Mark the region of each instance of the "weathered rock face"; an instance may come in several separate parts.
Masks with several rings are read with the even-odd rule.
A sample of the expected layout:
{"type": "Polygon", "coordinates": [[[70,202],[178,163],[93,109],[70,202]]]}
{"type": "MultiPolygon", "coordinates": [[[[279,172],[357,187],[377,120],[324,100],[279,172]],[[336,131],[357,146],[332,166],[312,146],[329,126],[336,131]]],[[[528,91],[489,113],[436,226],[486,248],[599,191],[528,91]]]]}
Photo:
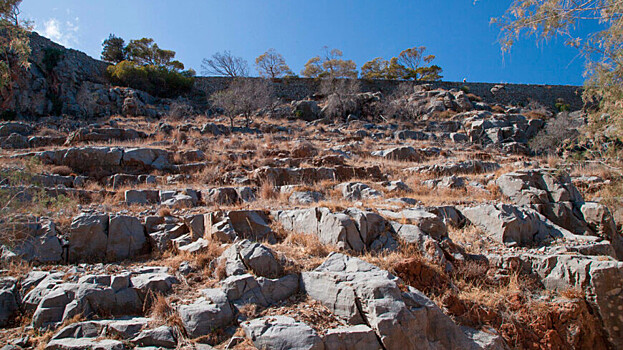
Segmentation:
{"type": "Polygon", "coordinates": [[[148,252],[149,248],[144,227],[138,219],[134,217],[117,215],[109,218],[108,233],[106,251],[106,258],[110,261],[114,261],[126,259],[132,257],[148,252]]]}
{"type": "Polygon", "coordinates": [[[543,215],[554,223],[578,235],[596,236],[610,241],[618,257],[623,258],[623,237],[616,229],[616,225],[608,208],[601,204],[592,202],[584,202],[582,196],[569,177],[563,173],[555,174],[554,169],[537,169],[519,171],[505,174],[499,177],[496,182],[503,194],[509,197],[514,202],[520,205],[529,206],[543,215]]]}
{"type": "Polygon", "coordinates": [[[461,209],[461,213],[474,224],[480,227],[492,237],[495,241],[512,245],[528,246],[534,244],[543,244],[556,239],[564,238],[572,240],[576,239],[575,235],[568,231],[552,223],[537,212],[532,209],[503,204],[495,205],[482,205],[474,207],[461,209]]]}
{"type": "Polygon", "coordinates": [[[104,260],[106,256],[106,250],[108,238],[107,234],[109,221],[108,215],[84,213],[72,219],[68,240],[69,244],[68,255],[71,262],[104,260]]]}
{"type": "Polygon", "coordinates": [[[171,161],[173,157],[170,152],[162,149],[150,148],[131,148],[109,147],[75,147],[50,151],[37,152],[17,155],[14,157],[35,157],[40,159],[43,163],[57,165],[64,165],[79,173],[92,173],[100,176],[126,172],[143,174],[147,171],[156,170],[170,171],[175,170],[171,161]]]}
{"type": "Polygon", "coordinates": [[[332,213],[328,208],[313,208],[309,209],[278,211],[272,212],[274,219],[282,224],[285,229],[301,233],[316,235],[323,243],[336,245],[341,248],[361,252],[367,249],[373,250],[394,249],[397,243],[392,236],[389,223],[378,214],[357,209],[349,209],[342,213],[332,213]]]}
{"type": "Polygon", "coordinates": [[[514,266],[518,266],[529,273],[536,273],[547,289],[561,291],[573,288],[585,291],[586,299],[597,313],[602,322],[610,343],[616,348],[621,348],[623,344],[623,322],[620,311],[623,307],[623,263],[603,257],[563,254],[547,254],[543,255],[531,254],[522,254],[519,255],[489,256],[489,260],[496,266],[508,268],[514,266]]]}
{"type": "Polygon", "coordinates": [[[173,284],[178,283],[176,278],[167,273],[167,268],[152,267],[117,275],[84,275],[77,280],[64,282],[62,275],[58,276],[51,275],[41,281],[25,298],[35,307],[32,324],[36,328],[53,327],[77,315],[88,317],[95,315],[107,315],[120,316],[141,313],[145,299],[149,293],[159,293],[166,294],[170,292],[173,284]]]}
{"type": "Polygon", "coordinates": [[[313,271],[302,273],[301,288],[312,298],[320,301],[335,314],[343,318],[353,325],[365,324],[372,328],[385,349],[479,349],[478,345],[464,334],[435,304],[418,291],[412,288],[407,292],[402,292],[398,286],[398,279],[389,273],[359,259],[335,253],[329,256],[325,262],[313,271]]]}
{"type": "Polygon", "coordinates": [[[32,64],[12,85],[12,93],[7,89],[2,91],[2,108],[28,116],[41,116],[65,114],[83,117],[100,117],[118,114],[137,116],[137,115],[155,117],[165,110],[164,106],[167,102],[156,99],[146,93],[129,88],[111,87],[107,81],[105,71],[109,64],[92,58],[81,52],[63,47],[39,35],[35,32],[30,32],[31,55],[29,60],[32,64]],[[44,62],[44,57],[50,57],[50,53],[60,53],[58,60],[44,62]]]}
{"type": "Polygon", "coordinates": [[[514,114],[492,115],[486,111],[468,119],[465,122],[469,129],[468,133],[470,138],[471,142],[478,143],[485,145],[491,144],[498,145],[518,144],[523,145],[527,144],[528,140],[534,136],[542,129],[545,124],[543,120],[537,119],[533,119],[529,120],[522,115],[514,114]]]}
{"type": "Polygon", "coordinates": [[[458,174],[475,174],[492,172],[500,168],[500,164],[493,162],[487,162],[476,160],[469,160],[455,163],[451,162],[443,164],[438,164],[416,167],[407,169],[413,172],[429,174],[439,176],[450,176],[458,174]]]}
{"type": "Polygon", "coordinates": [[[148,137],[144,132],[131,129],[109,128],[80,128],[69,135],[66,141],[66,144],[71,145],[82,142],[97,142],[117,140],[123,141],[132,140],[148,137]]]}

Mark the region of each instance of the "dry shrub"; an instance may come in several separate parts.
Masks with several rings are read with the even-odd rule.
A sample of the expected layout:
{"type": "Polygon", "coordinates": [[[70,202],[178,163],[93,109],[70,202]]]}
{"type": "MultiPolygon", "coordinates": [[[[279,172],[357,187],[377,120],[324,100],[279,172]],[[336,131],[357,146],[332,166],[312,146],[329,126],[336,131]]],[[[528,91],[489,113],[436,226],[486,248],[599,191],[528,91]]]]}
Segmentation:
{"type": "Polygon", "coordinates": [[[481,102],[483,101],[482,97],[476,95],[472,93],[468,93],[466,96],[470,101],[474,102],[481,102]]]}
{"type": "Polygon", "coordinates": [[[492,106],[492,111],[495,113],[504,113],[506,112],[505,108],[499,105],[496,105],[492,106]]]}
{"type": "Polygon", "coordinates": [[[58,166],[53,166],[50,170],[51,173],[63,176],[69,176],[73,174],[73,170],[69,167],[67,166],[62,165],[58,166]]]}
{"type": "Polygon", "coordinates": [[[331,251],[326,245],[320,242],[317,236],[312,234],[294,233],[290,233],[284,241],[284,244],[288,244],[298,246],[304,248],[306,253],[313,257],[324,257],[328,256],[331,251]]]}
{"type": "Polygon", "coordinates": [[[179,339],[187,336],[182,320],[176,310],[171,304],[169,300],[164,296],[160,294],[156,294],[147,313],[151,319],[150,323],[154,326],[166,325],[172,327],[178,338],[179,339]]]}
{"type": "Polygon", "coordinates": [[[569,288],[561,291],[559,294],[562,297],[570,300],[579,299],[583,299],[584,297],[584,293],[581,289],[575,288],[569,288]]]}
{"type": "Polygon", "coordinates": [[[450,286],[450,280],[446,273],[442,271],[439,266],[429,262],[421,256],[417,256],[394,264],[389,271],[402,279],[407,284],[419,290],[428,295],[439,295],[450,286]]]}
{"type": "Polygon", "coordinates": [[[158,216],[163,218],[166,217],[171,217],[172,215],[171,210],[163,207],[158,210],[158,216]]]}
{"type": "Polygon", "coordinates": [[[279,194],[276,189],[274,183],[268,180],[264,180],[261,184],[259,192],[260,198],[266,200],[270,200],[278,198],[278,194],[279,194]]]}

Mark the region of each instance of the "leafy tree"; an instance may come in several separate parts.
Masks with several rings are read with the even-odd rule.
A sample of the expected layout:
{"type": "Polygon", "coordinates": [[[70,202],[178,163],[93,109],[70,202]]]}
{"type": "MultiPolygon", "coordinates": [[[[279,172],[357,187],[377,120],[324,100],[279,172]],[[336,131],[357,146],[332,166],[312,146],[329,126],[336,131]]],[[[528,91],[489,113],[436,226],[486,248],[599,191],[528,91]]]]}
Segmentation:
{"type": "Polygon", "coordinates": [[[271,83],[265,79],[235,79],[227,89],[211,94],[210,101],[214,107],[221,108],[226,116],[230,119],[231,128],[233,129],[235,118],[240,115],[244,117],[247,128],[251,123],[251,118],[254,112],[260,109],[266,108],[271,106],[273,102],[273,87],[271,83]]]}
{"type": "Polygon", "coordinates": [[[301,71],[301,75],[311,78],[357,78],[358,75],[355,62],[351,60],[346,60],[342,59],[343,53],[338,49],[330,49],[326,46],[323,48],[324,52],[323,57],[317,56],[313,57],[305,64],[305,68],[301,71]]]}
{"type": "Polygon", "coordinates": [[[398,58],[394,57],[390,60],[386,77],[388,79],[394,80],[397,79],[405,79],[409,74],[407,70],[407,68],[400,64],[399,65],[398,58]]]}
{"type": "Polygon", "coordinates": [[[212,55],[211,59],[204,58],[201,65],[204,75],[213,75],[233,77],[243,77],[248,76],[249,69],[247,61],[240,57],[233,56],[230,51],[225,51],[222,53],[218,52],[212,55]]]}
{"type": "Polygon", "coordinates": [[[404,68],[404,74],[402,75],[402,79],[424,80],[440,80],[441,78],[440,74],[442,70],[439,66],[429,66],[431,67],[422,66],[422,62],[428,64],[435,59],[435,55],[430,55],[424,56],[424,53],[427,47],[421,46],[407,49],[401,52],[395,61],[399,65],[404,68]]]}
{"type": "Polygon", "coordinates": [[[184,66],[180,61],[173,60],[176,54],[175,51],[160,49],[153,39],[149,38],[143,38],[136,40],[131,40],[126,47],[125,50],[128,60],[136,63],[140,65],[151,65],[165,67],[175,70],[183,70],[184,66]]]}
{"type": "Polygon", "coordinates": [[[103,49],[101,55],[102,60],[113,63],[118,63],[127,59],[125,44],[125,40],[112,34],[110,34],[108,39],[104,40],[103,45],[103,49]]]}
{"type": "Polygon", "coordinates": [[[30,55],[30,47],[29,43],[28,32],[31,28],[29,23],[20,23],[19,16],[20,12],[19,7],[21,0],[0,0],[0,88],[8,88],[9,96],[5,101],[11,100],[12,93],[11,82],[15,80],[16,76],[21,69],[25,69],[29,66],[28,59],[30,55]]]}
{"type": "Polygon", "coordinates": [[[387,76],[389,68],[389,62],[380,57],[379,57],[365,63],[361,68],[361,77],[365,79],[385,79],[387,76]]]}
{"type": "Polygon", "coordinates": [[[619,121],[623,121],[623,115],[619,104],[623,97],[623,2],[618,0],[594,0],[572,1],[550,0],[515,0],[503,16],[492,20],[501,27],[501,44],[504,51],[510,50],[516,40],[523,36],[534,37],[538,40],[542,40],[558,36],[566,38],[566,44],[578,48],[587,60],[586,71],[587,80],[584,95],[585,100],[599,99],[601,109],[612,114],[619,121]],[[585,36],[577,30],[581,23],[590,22],[597,24],[601,29],[585,36]]]}
{"type": "Polygon", "coordinates": [[[289,66],[287,65],[285,60],[282,55],[278,53],[275,49],[271,48],[263,54],[257,57],[255,61],[257,70],[261,77],[274,79],[277,78],[294,75],[289,66]]]}
{"type": "Polygon", "coordinates": [[[319,56],[315,56],[309,60],[308,61],[305,65],[303,70],[301,71],[301,75],[305,77],[312,78],[316,78],[320,77],[325,73],[322,67],[322,61],[320,57],[319,56]]]}
{"type": "Polygon", "coordinates": [[[176,51],[160,49],[153,39],[147,38],[132,40],[124,47],[124,40],[111,34],[103,44],[102,58],[110,62],[116,62],[116,64],[107,68],[108,77],[113,83],[145,91],[155,96],[166,97],[174,97],[189,91],[194,84],[194,77],[195,73],[192,69],[184,71],[184,65],[175,59],[176,51]]]}

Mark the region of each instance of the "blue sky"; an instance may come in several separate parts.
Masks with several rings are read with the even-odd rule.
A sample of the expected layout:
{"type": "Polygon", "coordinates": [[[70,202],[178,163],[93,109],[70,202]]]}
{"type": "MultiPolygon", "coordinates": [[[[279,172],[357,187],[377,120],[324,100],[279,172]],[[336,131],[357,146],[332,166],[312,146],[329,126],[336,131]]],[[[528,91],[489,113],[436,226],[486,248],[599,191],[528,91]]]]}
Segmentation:
{"type": "Polygon", "coordinates": [[[200,0],[109,0],[105,1],[83,0],[24,0],[21,6],[23,17],[34,20],[37,31],[69,47],[83,51],[99,59],[102,42],[111,32],[127,40],[150,36],[163,48],[174,50],[185,65],[200,72],[201,59],[218,51],[229,50],[234,54],[245,58],[253,68],[254,59],[269,48],[274,48],[281,53],[294,71],[299,72],[308,59],[320,53],[324,45],[341,49],[345,58],[353,59],[359,68],[363,63],[376,57],[391,58],[407,47],[427,46],[427,52],[437,56],[436,63],[444,69],[444,80],[459,81],[466,77],[467,81],[580,85],[583,80],[584,63],[575,49],[564,46],[563,38],[537,44],[533,39],[525,39],[517,43],[510,54],[502,55],[497,41],[499,29],[489,24],[490,18],[502,15],[512,0],[435,0],[200,0]]]}

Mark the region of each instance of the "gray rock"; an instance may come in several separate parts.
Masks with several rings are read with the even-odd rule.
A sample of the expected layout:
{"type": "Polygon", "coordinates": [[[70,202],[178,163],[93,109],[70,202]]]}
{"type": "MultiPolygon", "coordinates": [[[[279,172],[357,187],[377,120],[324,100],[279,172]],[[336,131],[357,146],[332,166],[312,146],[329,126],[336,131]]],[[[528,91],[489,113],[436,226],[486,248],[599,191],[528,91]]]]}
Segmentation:
{"type": "Polygon", "coordinates": [[[6,327],[11,322],[15,320],[15,316],[19,309],[19,297],[17,287],[17,280],[13,278],[9,277],[2,277],[0,280],[0,327],[6,327]]]}
{"type": "Polygon", "coordinates": [[[323,338],[326,350],[379,350],[383,349],[380,344],[373,329],[364,324],[360,325],[331,329],[327,331],[323,338]]]}
{"type": "Polygon", "coordinates": [[[360,182],[349,182],[337,185],[337,189],[341,191],[344,198],[347,200],[353,201],[378,197],[384,196],[379,191],[375,190],[369,186],[360,182]]]}
{"type": "Polygon", "coordinates": [[[278,316],[267,316],[242,323],[242,327],[247,338],[251,340],[256,347],[260,349],[291,350],[321,350],[325,349],[323,341],[313,329],[305,324],[297,321],[289,317],[277,315],[278,316]]]}
{"type": "Polygon", "coordinates": [[[322,193],[315,191],[294,191],[290,196],[288,200],[290,204],[300,204],[304,205],[318,202],[324,199],[324,195],[322,193]]]}
{"type": "Polygon", "coordinates": [[[437,240],[447,237],[447,227],[444,222],[443,217],[427,210],[423,208],[410,208],[397,212],[386,210],[379,210],[379,214],[390,219],[402,221],[407,220],[407,223],[415,225],[423,232],[437,240]]]}
{"type": "Polygon", "coordinates": [[[528,208],[524,208],[505,204],[492,205],[488,204],[474,207],[461,209],[461,212],[469,221],[483,229],[491,238],[500,243],[524,246],[534,244],[544,244],[556,239],[578,240],[582,238],[556,225],[537,212],[528,208]]]}
{"type": "Polygon", "coordinates": [[[225,294],[221,291],[215,291],[210,293],[209,297],[203,297],[196,300],[193,303],[179,306],[178,311],[183,323],[185,329],[190,337],[195,338],[210,334],[214,329],[228,326],[234,320],[234,313],[225,294]]]}
{"type": "Polygon", "coordinates": [[[371,155],[373,156],[380,157],[391,160],[406,161],[410,161],[417,162],[422,160],[422,156],[417,150],[412,147],[408,146],[401,146],[393,148],[379,151],[372,152],[371,155]]]}
{"type": "Polygon", "coordinates": [[[305,121],[313,121],[321,118],[321,113],[320,109],[315,101],[309,100],[302,100],[298,101],[293,101],[292,104],[293,109],[292,113],[296,118],[301,119],[305,121]]]}
{"type": "Polygon", "coordinates": [[[330,311],[346,320],[352,325],[366,324],[374,330],[385,349],[410,349],[443,348],[478,349],[477,345],[470,339],[430,300],[418,291],[409,287],[409,292],[402,292],[398,285],[398,278],[383,270],[362,260],[334,252],[319,267],[312,271],[301,273],[301,287],[310,297],[323,303],[330,311]]]}
{"type": "Polygon", "coordinates": [[[63,339],[55,339],[49,342],[45,348],[45,350],[82,350],[86,349],[93,350],[125,350],[126,348],[122,341],[107,339],[103,339],[99,340],[95,338],[80,338],[76,339],[72,338],[65,338],[63,339]]]}
{"type": "Polygon", "coordinates": [[[150,346],[168,348],[175,348],[177,345],[177,340],[175,336],[174,332],[172,328],[168,326],[161,326],[154,329],[150,329],[140,332],[131,342],[139,346],[150,346]]]}
{"type": "Polygon", "coordinates": [[[109,218],[108,215],[83,213],[72,219],[68,237],[69,247],[69,262],[92,261],[104,260],[106,254],[106,247],[108,239],[107,235],[109,218]]]}
{"type": "Polygon", "coordinates": [[[108,240],[106,248],[106,256],[109,261],[113,261],[122,260],[134,257],[147,252],[149,247],[144,227],[137,218],[128,216],[117,215],[110,217],[108,229],[108,240]]]}

